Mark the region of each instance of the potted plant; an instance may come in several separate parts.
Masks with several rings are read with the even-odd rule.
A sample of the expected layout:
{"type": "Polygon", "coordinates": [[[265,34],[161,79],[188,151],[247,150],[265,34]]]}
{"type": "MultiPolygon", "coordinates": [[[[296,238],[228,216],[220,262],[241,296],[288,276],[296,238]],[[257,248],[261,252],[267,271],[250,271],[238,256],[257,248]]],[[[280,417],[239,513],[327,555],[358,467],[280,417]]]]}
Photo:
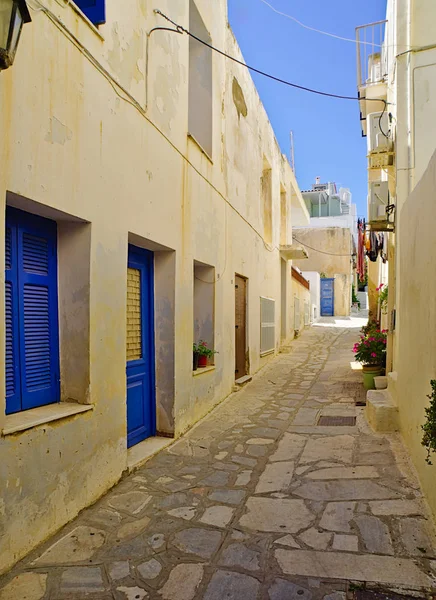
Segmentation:
{"type": "Polygon", "coordinates": [[[206,367],[208,363],[208,359],[212,359],[216,352],[215,350],[211,350],[203,340],[199,340],[198,344],[194,344],[195,351],[198,355],[198,367],[206,367]]]}
{"type": "Polygon", "coordinates": [[[360,341],[354,345],[353,350],[356,360],[362,364],[364,386],[366,390],[375,389],[374,378],[381,375],[385,366],[386,360],[386,355],[387,331],[372,326],[360,336],[360,341]]]}
{"type": "Polygon", "coordinates": [[[197,344],[194,343],[193,346],[193,371],[196,371],[198,368],[199,359],[199,355],[197,347],[197,344]]]}
{"type": "Polygon", "coordinates": [[[426,396],[430,401],[430,406],[425,409],[426,420],[425,424],[421,427],[423,432],[422,445],[427,449],[427,455],[426,459],[427,464],[432,465],[431,458],[431,453],[436,453],[436,380],[431,380],[430,383],[432,390],[431,394],[426,396]]]}

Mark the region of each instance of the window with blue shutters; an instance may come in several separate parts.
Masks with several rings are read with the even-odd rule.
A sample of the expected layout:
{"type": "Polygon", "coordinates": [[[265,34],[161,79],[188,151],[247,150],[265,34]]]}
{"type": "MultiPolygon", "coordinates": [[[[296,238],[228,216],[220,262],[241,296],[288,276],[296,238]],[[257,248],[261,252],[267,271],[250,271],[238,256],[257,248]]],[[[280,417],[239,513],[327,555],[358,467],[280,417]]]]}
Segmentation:
{"type": "Polygon", "coordinates": [[[75,0],[76,4],[93,24],[96,25],[104,24],[106,21],[106,9],[105,4],[106,0],[75,0]]]}
{"type": "Polygon", "coordinates": [[[55,222],[8,207],[6,214],[5,249],[5,270],[6,390],[6,413],[9,414],[60,401],[59,381],[58,301],[57,296],[57,227],[55,222]]]}

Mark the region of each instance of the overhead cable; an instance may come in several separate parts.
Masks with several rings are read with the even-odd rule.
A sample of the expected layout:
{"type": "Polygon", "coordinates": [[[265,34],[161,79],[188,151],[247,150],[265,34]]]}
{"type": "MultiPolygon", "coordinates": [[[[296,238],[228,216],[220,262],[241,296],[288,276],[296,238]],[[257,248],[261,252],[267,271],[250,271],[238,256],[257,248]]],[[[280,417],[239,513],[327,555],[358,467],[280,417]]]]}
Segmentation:
{"type": "Polygon", "coordinates": [[[337,254],[328,252],[312,247],[293,236],[293,239],[304,246],[316,252],[332,256],[341,257],[351,257],[354,255],[352,254],[337,254]]]}
{"type": "MultiPolygon", "coordinates": [[[[332,33],[321,30],[307,25],[303,23],[293,16],[280,11],[271,4],[266,0],[259,0],[264,4],[269,7],[272,11],[279,15],[289,19],[293,21],[302,27],[308,30],[330,37],[340,40],[356,44],[357,40],[355,39],[343,37],[332,33]]],[[[363,41],[359,41],[359,44],[365,44],[373,46],[381,47],[381,44],[376,44],[372,42],[363,41]]]]}
{"type": "MultiPolygon", "coordinates": [[[[207,47],[228,59],[246,68],[251,71],[259,74],[265,77],[287,86],[318,95],[339,99],[358,101],[362,100],[357,96],[350,96],[331,93],[300,85],[275,76],[249,65],[242,61],[213,46],[207,42],[198,37],[194,34],[168,17],[158,9],[155,9],[154,13],[161,16],[170,23],[174,25],[176,33],[184,33],[197,41],[207,47]]],[[[382,99],[365,99],[368,101],[382,102],[385,106],[389,103],[382,99]]]]}

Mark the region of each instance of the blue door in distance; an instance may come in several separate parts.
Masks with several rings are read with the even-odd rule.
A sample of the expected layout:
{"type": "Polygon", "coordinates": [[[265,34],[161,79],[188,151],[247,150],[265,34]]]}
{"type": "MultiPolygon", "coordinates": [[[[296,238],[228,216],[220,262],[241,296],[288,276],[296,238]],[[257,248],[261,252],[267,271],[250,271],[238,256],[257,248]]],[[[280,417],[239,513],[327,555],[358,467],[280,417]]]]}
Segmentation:
{"type": "Polygon", "coordinates": [[[127,386],[127,446],[130,447],[155,434],[155,382],[154,327],[154,259],[152,252],[129,245],[128,260],[127,289],[127,386]]]}
{"type": "Polygon", "coordinates": [[[321,281],[321,297],[320,301],[321,307],[321,316],[334,316],[334,278],[322,278],[321,281]]]}

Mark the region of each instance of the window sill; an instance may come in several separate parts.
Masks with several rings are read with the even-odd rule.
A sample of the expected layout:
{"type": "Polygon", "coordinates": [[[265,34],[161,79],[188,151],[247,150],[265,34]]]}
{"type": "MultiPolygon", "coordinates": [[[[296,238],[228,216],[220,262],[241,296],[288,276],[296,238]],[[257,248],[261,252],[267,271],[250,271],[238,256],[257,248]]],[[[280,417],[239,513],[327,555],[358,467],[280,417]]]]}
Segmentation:
{"type": "Polygon", "coordinates": [[[5,424],[2,431],[2,435],[5,436],[17,433],[23,431],[54,421],[70,417],[75,415],[93,410],[94,405],[85,405],[69,402],[60,402],[62,403],[53,404],[12,414],[5,417],[5,424]]]}
{"type": "Polygon", "coordinates": [[[200,367],[195,371],[192,372],[194,378],[195,377],[196,377],[215,370],[215,365],[210,365],[206,367],[200,367]]]}
{"type": "Polygon", "coordinates": [[[260,357],[262,358],[269,355],[274,354],[275,350],[276,349],[270,349],[272,350],[268,350],[264,352],[262,352],[260,353],[260,357]]]}
{"type": "Polygon", "coordinates": [[[80,9],[75,3],[74,0],[73,1],[69,3],[69,5],[77,15],[81,17],[82,19],[97,36],[103,42],[106,40],[99,30],[97,26],[92,23],[88,18],[80,9]]]}
{"type": "Polygon", "coordinates": [[[213,166],[213,161],[211,157],[208,153],[198,141],[192,134],[188,133],[188,138],[192,140],[194,143],[210,162],[213,166]]]}

